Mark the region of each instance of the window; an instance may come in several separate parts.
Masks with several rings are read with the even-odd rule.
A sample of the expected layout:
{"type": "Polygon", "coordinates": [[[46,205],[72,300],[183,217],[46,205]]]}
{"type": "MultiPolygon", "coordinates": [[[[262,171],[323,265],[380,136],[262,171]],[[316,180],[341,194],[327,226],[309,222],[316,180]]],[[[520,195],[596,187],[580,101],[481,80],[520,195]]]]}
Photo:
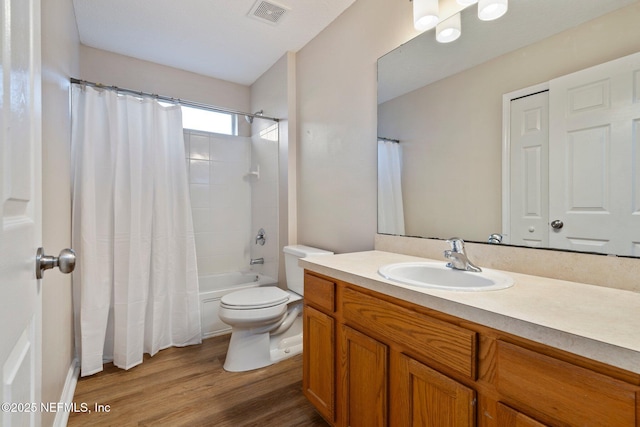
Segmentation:
{"type": "Polygon", "coordinates": [[[230,135],[237,135],[237,117],[235,114],[213,111],[190,107],[182,106],[183,128],[188,129],[216,133],[230,135]]]}

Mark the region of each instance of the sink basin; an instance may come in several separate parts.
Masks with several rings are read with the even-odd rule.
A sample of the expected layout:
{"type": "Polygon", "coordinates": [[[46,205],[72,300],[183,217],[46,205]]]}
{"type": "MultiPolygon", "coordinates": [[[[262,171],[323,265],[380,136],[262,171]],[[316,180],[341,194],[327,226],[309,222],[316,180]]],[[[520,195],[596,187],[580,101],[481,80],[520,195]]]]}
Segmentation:
{"type": "Polygon", "coordinates": [[[378,273],[386,279],[409,285],[428,288],[458,291],[482,291],[506,289],[514,284],[514,280],[509,276],[493,270],[485,269],[481,272],[472,272],[457,270],[446,267],[444,262],[409,262],[403,263],[388,264],[379,268],[378,273]]]}

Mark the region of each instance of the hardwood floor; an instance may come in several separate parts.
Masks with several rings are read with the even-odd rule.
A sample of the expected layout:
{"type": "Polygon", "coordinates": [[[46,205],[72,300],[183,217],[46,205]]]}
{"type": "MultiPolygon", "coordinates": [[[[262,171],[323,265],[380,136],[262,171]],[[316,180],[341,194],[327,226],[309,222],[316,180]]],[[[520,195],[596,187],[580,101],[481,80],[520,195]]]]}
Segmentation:
{"type": "Polygon", "coordinates": [[[217,427],[262,426],[292,427],[297,426],[328,426],[302,394],[302,356],[298,355],[274,365],[249,372],[237,373],[225,372],[222,367],[228,345],[229,335],[205,340],[202,345],[162,350],[152,358],[145,354],[145,362],[127,372],[108,364],[103,372],[79,380],[74,398],[78,411],[85,405],[90,412],[71,412],[67,426],[213,426],[217,427]],[[109,412],[95,412],[96,405],[108,405],[109,412]]]}

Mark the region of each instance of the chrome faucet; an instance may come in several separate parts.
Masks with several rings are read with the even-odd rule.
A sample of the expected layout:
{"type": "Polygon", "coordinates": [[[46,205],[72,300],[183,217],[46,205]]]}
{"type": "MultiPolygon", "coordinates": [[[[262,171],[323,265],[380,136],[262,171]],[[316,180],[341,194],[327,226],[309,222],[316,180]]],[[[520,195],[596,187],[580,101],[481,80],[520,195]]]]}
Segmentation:
{"type": "Polygon", "coordinates": [[[250,259],[250,265],[260,264],[264,264],[264,258],[258,258],[254,259],[250,259]]]}
{"type": "Polygon", "coordinates": [[[264,245],[266,241],[266,234],[264,229],[262,228],[260,228],[257,235],[256,234],[255,243],[257,245],[265,246],[264,245]]]}
{"type": "Polygon", "coordinates": [[[457,238],[451,238],[446,241],[451,244],[451,250],[444,250],[444,257],[450,261],[446,265],[447,267],[455,269],[473,272],[481,272],[482,270],[471,262],[467,257],[464,251],[464,240],[457,238]]]}
{"type": "Polygon", "coordinates": [[[494,233],[489,236],[488,243],[493,244],[500,244],[502,241],[503,240],[503,236],[502,235],[497,233],[494,233]]]}

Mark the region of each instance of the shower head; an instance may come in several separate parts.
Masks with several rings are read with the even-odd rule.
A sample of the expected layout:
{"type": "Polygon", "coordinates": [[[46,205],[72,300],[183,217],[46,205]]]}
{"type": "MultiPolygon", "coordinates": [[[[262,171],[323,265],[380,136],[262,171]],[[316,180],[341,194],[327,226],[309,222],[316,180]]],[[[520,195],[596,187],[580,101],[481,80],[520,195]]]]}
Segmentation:
{"type": "Polygon", "coordinates": [[[245,118],[248,123],[251,124],[253,123],[254,117],[264,115],[263,110],[259,110],[252,115],[245,115],[245,118]]]}

